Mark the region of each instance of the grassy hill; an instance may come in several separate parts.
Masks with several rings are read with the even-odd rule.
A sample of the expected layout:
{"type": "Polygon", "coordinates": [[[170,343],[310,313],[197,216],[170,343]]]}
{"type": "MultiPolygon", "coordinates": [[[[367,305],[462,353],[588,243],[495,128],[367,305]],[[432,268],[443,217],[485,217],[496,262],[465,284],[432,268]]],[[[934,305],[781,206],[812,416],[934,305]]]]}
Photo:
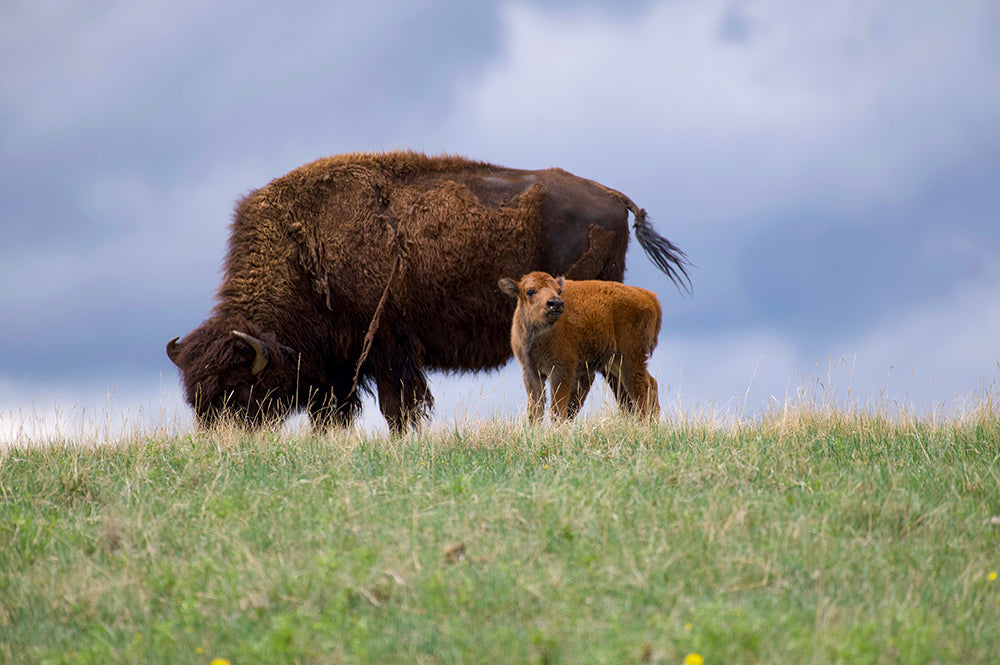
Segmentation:
{"type": "Polygon", "coordinates": [[[0,451],[0,662],[11,663],[333,663],[776,663],[1000,663],[1000,415],[990,400],[966,416],[940,421],[805,409],[767,415],[750,424],[725,427],[684,419],[652,426],[620,419],[592,419],[556,428],[497,422],[388,440],[352,434],[324,437],[223,432],[141,437],[103,446],[60,445],[0,451]]]}

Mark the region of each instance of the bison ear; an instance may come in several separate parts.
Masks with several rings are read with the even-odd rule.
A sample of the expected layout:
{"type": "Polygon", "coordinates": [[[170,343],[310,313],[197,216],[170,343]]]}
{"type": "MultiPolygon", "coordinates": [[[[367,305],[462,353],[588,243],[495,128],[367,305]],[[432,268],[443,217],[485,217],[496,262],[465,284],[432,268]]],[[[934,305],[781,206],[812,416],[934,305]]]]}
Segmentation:
{"type": "Polygon", "coordinates": [[[519,287],[517,282],[509,278],[503,278],[499,280],[498,285],[501,291],[512,297],[517,298],[519,294],[519,287]]]}
{"type": "Polygon", "coordinates": [[[560,291],[564,288],[565,282],[565,277],[563,276],[559,276],[556,280],[557,283],[559,287],[560,291]]]}
{"type": "Polygon", "coordinates": [[[174,364],[179,366],[178,362],[181,351],[181,346],[179,342],[178,343],[179,337],[175,337],[168,342],[166,349],[167,355],[174,364]]]}

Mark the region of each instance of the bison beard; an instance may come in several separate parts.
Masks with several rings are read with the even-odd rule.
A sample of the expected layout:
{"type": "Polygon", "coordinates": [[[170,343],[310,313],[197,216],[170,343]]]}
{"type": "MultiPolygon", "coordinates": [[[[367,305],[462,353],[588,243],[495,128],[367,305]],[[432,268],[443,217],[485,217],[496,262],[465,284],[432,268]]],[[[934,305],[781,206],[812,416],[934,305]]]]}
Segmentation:
{"type": "Polygon", "coordinates": [[[510,358],[509,330],[515,304],[495,288],[499,278],[538,270],[575,279],[622,280],[628,237],[628,212],[634,215],[637,240],[657,266],[680,288],[689,288],[685,254],[649,226],[644,212],[622,193],[558,169],[534,171],[514,170],[451,156],[433,157],[406,151],[374,154],[349,154],[322,159],[294,170],[240,200],[234,214],[223,278],[211,316],[182,340],[170,340],[166,353],[180,369],[186,397],[202,426],[224,419],[249,427],[277,424],[294,411],[306,410],[315,429],[350,424],[361,410],[359,389],[377,392],[380,409],[394,434],[420,423],[433,406],[425,370],[470,371],[497,368],[510,358]]]}

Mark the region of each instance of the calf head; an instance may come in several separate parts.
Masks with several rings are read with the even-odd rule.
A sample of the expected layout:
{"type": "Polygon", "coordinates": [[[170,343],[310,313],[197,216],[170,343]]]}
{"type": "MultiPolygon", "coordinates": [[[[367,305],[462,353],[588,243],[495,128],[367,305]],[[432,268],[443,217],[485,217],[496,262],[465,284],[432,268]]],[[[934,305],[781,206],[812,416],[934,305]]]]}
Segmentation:
{"type": "Polygon", "coordinates": [[[273,333],[260,333],[256,336],[217,321],[208,320],[182,340],[175,338],[169,341],[166,348],[167,354],[181,372],[187,401],[194,409],[199,426],[208,427],[223,421],[229,421],[241,426],[254,428],[278,424],[294,405],[297,355],[291,348],[279,344],[273,333]]]}
{"type": "Polygon", "coordinates": [[[504,278],[499,281],[499,289],[518,300],[518,315],[524,318],[526,323],[533,327],[544,328],[554,325],[563,314],[565,306],[561,295],[564,284],[564,277],[555,278],[544,272],[532,272],[523,276],[518,283],[509,278],[504,278]]]}

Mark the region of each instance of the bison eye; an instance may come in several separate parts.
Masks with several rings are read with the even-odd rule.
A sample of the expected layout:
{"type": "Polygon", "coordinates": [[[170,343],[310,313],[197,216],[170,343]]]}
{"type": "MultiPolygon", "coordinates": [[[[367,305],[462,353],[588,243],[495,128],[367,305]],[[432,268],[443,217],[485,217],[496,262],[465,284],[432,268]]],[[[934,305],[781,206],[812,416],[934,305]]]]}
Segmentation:
{"type": "Polygon", "coordinates": [[[530,298],[534,296],[536,292],[534,289],[529,289],[526,291],[526,295],[530,298]]]}

